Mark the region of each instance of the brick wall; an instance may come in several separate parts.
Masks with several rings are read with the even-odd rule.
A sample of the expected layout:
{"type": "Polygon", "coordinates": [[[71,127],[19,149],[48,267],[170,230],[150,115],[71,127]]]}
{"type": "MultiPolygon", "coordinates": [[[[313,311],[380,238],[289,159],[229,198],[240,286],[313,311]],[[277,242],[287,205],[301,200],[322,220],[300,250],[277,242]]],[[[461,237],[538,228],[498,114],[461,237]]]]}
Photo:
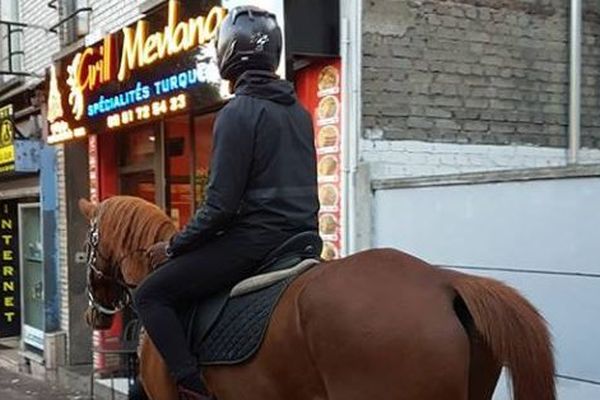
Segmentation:
{"type": "MultiPolygon", "coordinates": [[[[370,175],[374,179],[405,178],[438,175],[458,174],[476,172],[555,167],[566,167],[567,154],[565,149],[549,147],[527,146],[481,145],[441,143],[410,140],[368,140],[364,139],[360,141],[361,162],[369,165],[370,175]]],[[[600,149],[582,149],[579,153],[579,163],[584,164],[600,164],[600,149]]]]}
{"type": "MultiPolygon", "coordinates": [[[[113,32],[139,18],[138,2],[134,1],[110,0],[90,0],[89,3],[93,10],[90,16],[90,31],[113,32]]],[[[51,63],[52,56],[59,51],[59,43],[58,34],[48,33],[40,29],[26,28],[24,35],[24,48],[25,52],[24,67],[26,71],[44,75],[45,70],[51,63]]],[[[21,2],[21,20],[26,23],[31,23],[47,27],[54,25],[58,20],[58,14],[56,10],[47,6],[48,0],[28,0],[21,2]]]]}
{"type": "Polygon", "coordinates": [[[57,233],[59,246],[58,247],[59,278],[60,302],[60,327],[62,331],[69,333],[69,293],[68,250],[68,242],[67,231],[68,227],[67,220],[66,195],[65,166],[64,145],[57,145],[56,151],[57,161],[57,233]]]}
{"type": "MultiPolygon", "coordinates": [[[[58,36],[53,33],[48,33],[40,29],[26,28],[24,34],[24,49],[25,53],[24,60],[24,69],[28,72],[33,72],[42,75],[51,62],[52,55],[59,50],[58,36]]],[[[47,7],[48,0],[28,0],[20,2],[21,8],[21,21],[25,23],[37,24],[48,28],[57,22],[57,11],[47,7]]]]}
{"type": "MultiPolygon", "coordinates": [[[[366,140],[381,141],[413,140],[444,143],[499,145],[531,145],[560,148],[566,146],[568,117],[568,43],[569,11],[568,4],[559,0],[470,0],[442,1],[371,0],[364,3],[363,28],[363,135],[366,140]]],[[[600,49],[597,44],[600,28],[597,14],[591,12],[596,4],[587,0],[585,14],[583,54],[582,145],[591,148],[600,148],[599,90],[598,85],[600,49]]]]}
{"type": "Polygon", "coordinates": [[[121,29],[129,24],[139,18],[140,14],[138,8],[139,1],[107,0],[90,0],[90,4],[93,10],[91,16],[90,22],[91,32],[98,30],[104,33],[110,33],[121,29]]]}

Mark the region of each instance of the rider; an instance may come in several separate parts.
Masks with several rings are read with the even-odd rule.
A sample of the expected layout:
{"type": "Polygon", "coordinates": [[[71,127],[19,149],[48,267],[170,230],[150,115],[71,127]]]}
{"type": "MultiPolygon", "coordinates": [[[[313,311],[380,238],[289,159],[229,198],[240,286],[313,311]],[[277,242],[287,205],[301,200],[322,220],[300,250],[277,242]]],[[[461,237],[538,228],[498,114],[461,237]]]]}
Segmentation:
{"type": "Polygon", "coordinates": [[[183,327],[177,316],[178,309],[230,287],[253,274],[261,261],[270,251],[294,235],[306,231],[317,231],[318,208],[316,160],[313,129],[310,115],[298,102],[292,84],[279,79],[275,72],[279,63],[282,45],[282,34],[274,15],[257,7],[243,6],[232,9],[220,28],[217,40],[217,60],[222,78],[231,81],[236,96],[219,112],[215,123],[209,182],[204,203],[185,227],[168,242],[157,243],[148,250],[151,266],[166,263],[150,275],[137,290],[135,297],[137,310],[145,328],[177,382],[180,392],[194,399],[208,399],[196,360],[188,348],[183,327]]]}

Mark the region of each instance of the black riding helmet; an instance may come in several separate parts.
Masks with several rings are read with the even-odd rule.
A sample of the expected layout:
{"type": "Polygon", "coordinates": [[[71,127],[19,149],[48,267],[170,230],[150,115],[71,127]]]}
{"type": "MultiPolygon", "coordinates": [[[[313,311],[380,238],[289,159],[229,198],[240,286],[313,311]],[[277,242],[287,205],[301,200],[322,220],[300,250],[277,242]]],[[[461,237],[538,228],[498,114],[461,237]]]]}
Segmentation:
{"type": "Polygon", "coordinates": [[[235,81],[245,70],[262,70],[275,71],[279,64],[282,47],[282,35],[281,30],[277,23],[275,14],[254,6],[240,6],[232,9],[220,26],[216,42],[217,54],[217,61],[221,77],[226,80],[235,81]]]}

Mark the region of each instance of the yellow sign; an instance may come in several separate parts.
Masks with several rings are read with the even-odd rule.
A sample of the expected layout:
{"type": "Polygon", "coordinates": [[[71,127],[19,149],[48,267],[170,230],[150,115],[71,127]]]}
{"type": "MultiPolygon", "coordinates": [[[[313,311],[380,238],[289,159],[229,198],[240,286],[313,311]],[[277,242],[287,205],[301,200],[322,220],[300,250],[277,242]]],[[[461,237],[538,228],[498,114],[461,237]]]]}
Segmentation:
{"type": "Polygon", "coordinates": [[[9,121],[13,114],[13,109],[12,104],[10,104],[1,108],[0,109],[0,147],[4,147],[13,144],[14,131],[12,121],[9,121]]]}
{"type": "Polygon", "coordinates": [[[10,171],[14,169],[15,154],[14,147],[14,130],[13,123],[11,120],[13,113],[13,108],[11,104],[7,105],[7,106],[0,108],[0,172],[10,171]]]}
{"type": "Polygon", "coordinates": [[[8,164],[9,163],[13,163],[15,160],[14,146],[10,145],[11,146],[0,147],[0,165],[8,164]]]}
{"type": "Polygon", "coordinates": [[[19,265],[17,248],[18,242],[16,235],[17,223],[17,206],[15,202],[5,201],[0,201],[0,338],[15,336],[19,334],[20,330],[19,293],[18,277],[19,275],[18,265],[19,265]]]}

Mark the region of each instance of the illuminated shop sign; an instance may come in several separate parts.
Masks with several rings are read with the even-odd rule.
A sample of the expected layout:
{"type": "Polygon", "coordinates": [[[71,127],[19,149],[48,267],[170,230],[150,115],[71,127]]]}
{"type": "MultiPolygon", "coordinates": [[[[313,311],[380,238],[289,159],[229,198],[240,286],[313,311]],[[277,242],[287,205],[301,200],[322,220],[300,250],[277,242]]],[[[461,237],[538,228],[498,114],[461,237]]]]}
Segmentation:
{"type": "Polygon", "coordinates": [[[141,122],[168,114],[186,109],[188,101],[185,92],[176,96],[166,99],[158,100],[151,103],[135,107],[122,112],[117,113],[110,115],[107,119],[107,124],[108,128],[118,128],[137,122],[141,122]]]}
{"type": "Polygon", "coordinates": [[[18,248],[18,238],[17,203],[14,201],[0,201],[0,338],[10,337],[19,335],[21,326],[20,319],[19,271],[18,248]]]}
{"type": "Polygon", "coordinates": [[[227,13],[226,9],[218,5],[209,7],[191,3],[184,11],[178,1],[170,0],[168,4],[167,24],[159,27],[151,19],[138,21],[135,25],[123,28],[120,32],[106,36],[101,42],[94,46],[88,47],[61,61],[49,71],[48,104],[49,143],[57,143],[160,117],[187,109],[193,103],[197,105],[222,100],[224,84],[219,77],[214,44],[218,30],[227,13]],[[201,16],[183,15],[185,10],[189,15],[196,7],[201,16]]]}
{"type": "Polygon", "coordinates": [[[98,100],[88,106],[88,116],[92,117],[104,114],[124,108],[147,100],[154,97],[167,95],[175,91],[186,90],[199,82],[198,72],[194,69],[175,74],[148,84],[144,84],[141,82],[137,82],[134,88],[114,95],[109,97],[100,96],[98,100]]]}
{"type": "Polygon", "coordinates": [[[219,27],[227,14],[224,8],[218,7],[212,8],[206,17],[202,16],[192,19],[187,22],[180,22],[180,7],[176,0],[169,1],[168,24],[163,31],[148,35],[148,22],[139,20],[135,29],[127,28],[123,29],[124,39],[121,62],[118,74],[119,82],[127,79],[131,71],[139,67],[152,64],[157,61],[184,51],[188,51],[196,46],[206,44],[215,38],[219,27]]]}

